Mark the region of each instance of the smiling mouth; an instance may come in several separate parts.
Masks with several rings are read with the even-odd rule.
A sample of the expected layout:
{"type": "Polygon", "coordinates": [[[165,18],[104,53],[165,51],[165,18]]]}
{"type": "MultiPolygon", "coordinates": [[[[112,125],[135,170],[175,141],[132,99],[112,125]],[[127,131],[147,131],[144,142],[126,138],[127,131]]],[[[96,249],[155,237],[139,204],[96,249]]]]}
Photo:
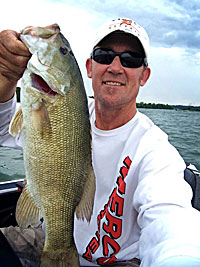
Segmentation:
{"type": "Polygon", "coordinates": [[[105,85],[118,86],[124,86],[125,84],[124,83],[109,81],[103,82],[105,85]]]}

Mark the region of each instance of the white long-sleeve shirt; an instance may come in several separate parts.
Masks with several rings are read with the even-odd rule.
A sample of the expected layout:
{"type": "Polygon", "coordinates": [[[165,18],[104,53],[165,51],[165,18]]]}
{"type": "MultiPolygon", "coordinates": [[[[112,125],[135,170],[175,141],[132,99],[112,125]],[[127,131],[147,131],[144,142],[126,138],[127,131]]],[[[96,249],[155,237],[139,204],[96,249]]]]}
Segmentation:
{"type": "Polygon", "coordinates": [[[22,149],[22,145],[21,138],[18,136],[14,138],[9,134],[9,125],[12,118],[17,111],[19,107],[19,103],[16,103],[16,94],[12,99],[4,103],[0,103],[0,146],[5,146],[22,149]]]}
{"type": "MultiPolygon", "coordinates": [[[[92,157],[94,170],[96,178],[96,192],[93,213],[90,224],[76,219],[74,225],[74,235],[76,244],[80,257],[81,266],[93,266],[109,264],[119,261],[129,260],[135,257],[141,259],[141,267],[155,267],[167,259],[176,256],[191,256],[200,259],[200,213],[191,207],[192,192],[190,187],[184,180],[183,174],[185,167],[184,161],[173,146],[169,144],[167,135],[156,126],[151,120],[138,111],[133,119],[123,126],[113,130],[107,131],[100,130],[95,127],[95,118],[94,103],[90,102],[89,106],[92,130],[92,157]]],[[[3,118],[10,118],[15,111],[15,98],[0,106],[0,138],[4,136],[0,141],[0,145],[20,146],[20,140],[15,140],[7,134],[9,119],[5,122],[3,118]]]]}

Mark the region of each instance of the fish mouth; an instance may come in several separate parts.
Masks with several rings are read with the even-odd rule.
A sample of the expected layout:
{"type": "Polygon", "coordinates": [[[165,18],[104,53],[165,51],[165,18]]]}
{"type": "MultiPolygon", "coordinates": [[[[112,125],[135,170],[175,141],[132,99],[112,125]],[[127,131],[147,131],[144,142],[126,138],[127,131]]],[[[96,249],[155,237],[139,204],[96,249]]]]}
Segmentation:
{"type": "Polygon", "coordinates": [[[39,91],[50,96],[54,96],[58,93],[56,92],[49,87],[49,86],[42,77],[36,74],[32,73],[31,74],[32,86],[39,91]]]}

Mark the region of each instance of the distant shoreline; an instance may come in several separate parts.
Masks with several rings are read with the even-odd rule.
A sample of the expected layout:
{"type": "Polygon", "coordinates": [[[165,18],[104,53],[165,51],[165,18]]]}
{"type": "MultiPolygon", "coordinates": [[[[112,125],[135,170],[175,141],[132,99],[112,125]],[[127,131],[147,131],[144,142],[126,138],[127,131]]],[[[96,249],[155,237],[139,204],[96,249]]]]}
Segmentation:
{"type": "Polygon", "coordinates": [[[160,109],[176,110],[180,110],[195,111],[199,111],[200,113],[200,106],[196,106],[188,105],[189,106],[183,105],[177,105],[161,104],[149,103],[139,102],[141,103],[137,103],[137,108],[143,108],[160,109]]]}
{"type": "MultiPolygon", "coordinates": [[[[183,110],[196,111],[200,111],[200,106],[194,106],[178,105],[161,104],[149,103],[140,102],[136,104],[137,106],[137,108],[143,108],[160,109],[177,110],[183,110]]],[[[17,98],[17,102],[20,102],[20,87],[17,87],[16,90],[17,98]]]]}

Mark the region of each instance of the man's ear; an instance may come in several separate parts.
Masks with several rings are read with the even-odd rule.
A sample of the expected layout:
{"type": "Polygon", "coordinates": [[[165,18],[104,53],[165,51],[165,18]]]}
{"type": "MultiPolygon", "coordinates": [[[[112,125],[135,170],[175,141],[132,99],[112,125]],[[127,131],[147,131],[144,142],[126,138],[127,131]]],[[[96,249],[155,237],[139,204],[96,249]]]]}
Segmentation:
{"type": "Polygon", "coordinates": [[[92,59],[88,58],[86,61],[86,66],[87,74],[88,78],[92,78],[92,59]]]}
{"type": "Polygon", "coordinates": [[[140,83],[140,86],[144,86],[149,78],[151,73],[151,71],[149,67],[148,67],[143,71],[140,83]]]}

